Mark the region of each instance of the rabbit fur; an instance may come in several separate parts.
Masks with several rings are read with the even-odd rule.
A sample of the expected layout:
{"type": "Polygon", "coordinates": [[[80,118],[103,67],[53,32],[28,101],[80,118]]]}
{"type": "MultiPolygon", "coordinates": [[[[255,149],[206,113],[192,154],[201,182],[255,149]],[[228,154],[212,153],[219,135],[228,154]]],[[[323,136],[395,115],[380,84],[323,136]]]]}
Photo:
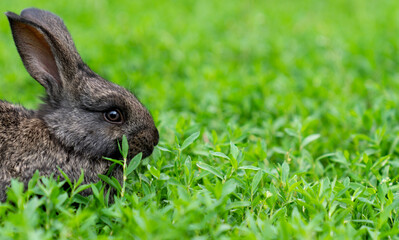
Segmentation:
{"type": "MultiPolygon", "coordinates": [[[[152,117],[149,112],[132,93],[123,88],[104,79],[90,69],[82,60],[77,51],[71,36],[61,18],[47,11],[33,8],[22,10],[20,15],[10,12],[6,12],[10,25],[14,41],[20,56],[26,69],[32,77],[46,89],[46,95],[43,99],[43,104],[35,111],[0,100],[0,200],[4,201],[6,197],[6,190],[12,178],[16,178],[26,184],[37,169],[43,175],[60,175],[56,167],[60,167],[71,179],[78,179],[82,168],[85,174],[84,183],[98,181],[98,174],[105,174],[112,163],[101,157],[120,158],[117,142],[121,140],[123,135],[127,137],[129,145],[129,158],[142,151],[144,157],[149,156],[158,142],[159,136],[152,117]]],[[[121,180],[121,168],[114,169],[114,176],[121,180]]]]}

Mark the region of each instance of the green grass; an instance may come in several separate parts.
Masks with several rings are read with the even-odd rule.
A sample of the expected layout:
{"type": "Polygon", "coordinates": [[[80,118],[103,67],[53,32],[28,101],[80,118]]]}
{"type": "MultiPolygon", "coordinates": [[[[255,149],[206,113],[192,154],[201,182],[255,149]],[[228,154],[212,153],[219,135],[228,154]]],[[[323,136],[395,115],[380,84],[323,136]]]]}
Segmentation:
{"type": "MultiPolygon", "coordinates": [[[[7,202],[0,205],[0,239],[9,239],[190,239],[399,239],[399,33],[399,5],[396,0],[364,1],[359,0],[251,1],[222,0],[218,1],[108,1],[102,0],[82,1],[30,1],[0,1],[0,10],[18,12],[31,5],[55,12],[64,19],[84,60],[100,75],[133,91],[152,113],[160,132],[160,146],[129,175],[124,197],[116,196],[113,205],[101,196],[101,182],[91,186],[95,194],[86,198],[80,197],[78,184],[70,183],[72,191],[66,192],[60,188],[60,183],[50,178],[35,176],[26,193],[19,182],[13,182],[7,202]]],[[[14,46],[6,17],[0,17],[0,98],[34,108],[39,104],[39,96],[45,92],[25,71],[14,46]]]]}

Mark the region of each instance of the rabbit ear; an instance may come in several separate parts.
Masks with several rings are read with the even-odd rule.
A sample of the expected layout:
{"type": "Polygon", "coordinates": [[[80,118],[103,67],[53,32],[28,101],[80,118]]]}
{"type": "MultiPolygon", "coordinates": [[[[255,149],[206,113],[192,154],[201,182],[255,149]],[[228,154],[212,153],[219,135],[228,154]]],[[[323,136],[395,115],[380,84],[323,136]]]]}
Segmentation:
{"type": "Polygon", "coordinates": [[[73,77],[76,74],[78,66],[83,63],[78,53],[70,35],[62,20],[57,16],[49,12],[32,8],[22,10],[21,16],[11,12],[7,12],[6,14],[10,23],[14,41],[25,67],[31,76],[47,89],[46,90],[50,97],[55,97],[59,95],[65,85],[68,84],[68,79],[73,79],[73,77]]]}

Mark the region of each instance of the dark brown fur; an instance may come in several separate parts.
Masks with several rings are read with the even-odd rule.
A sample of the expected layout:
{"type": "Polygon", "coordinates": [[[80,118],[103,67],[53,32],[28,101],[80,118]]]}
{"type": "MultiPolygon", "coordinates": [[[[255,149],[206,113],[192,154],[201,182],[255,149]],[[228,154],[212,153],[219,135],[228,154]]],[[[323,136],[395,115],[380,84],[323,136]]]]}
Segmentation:
{"type": "MultiPolygon", "coordinates": [[[[130,158],[141,151],[145,157],[151,154],[154,147],[158,142],[158,132],[148,111],[137,99],[133,94],[121,87],[103,79],[90,69],[82,60],[76,49],[71,37],[61,19],[52,13],[37,9],[32,8],[22,11],[20,16],[10,12],[5,13],[9,20],[16,46],[27,71],[45,88],[47,93],[44,102],[36,112],[0,100],[0,200],[4,201],[6,188],[10,182],[11,178],[18,178],[26,184],[37,169],[42,175],[58,174],[57,165],[72,179],[77,179],[82,168],[85,173],[85,183],[97,181],[97,175],[106,173],[111,163],[102,159],[102,156],[120,158],[117,143],[123,135],[127,136],[130,148],[130,158]],[[121,124],[111,123],[104,120],[104,113],[116,109],[121,110],[124,120],[121,124]]],[[[114,175],[120,178],[120,169],[114,175]]]]}

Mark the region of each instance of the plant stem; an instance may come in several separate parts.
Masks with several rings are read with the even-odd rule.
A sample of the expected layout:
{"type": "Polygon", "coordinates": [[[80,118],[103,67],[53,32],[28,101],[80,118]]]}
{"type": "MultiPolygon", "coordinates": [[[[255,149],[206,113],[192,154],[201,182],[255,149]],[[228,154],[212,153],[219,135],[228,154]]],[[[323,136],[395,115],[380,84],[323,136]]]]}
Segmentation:
{"type": "Polygon", "coordinates": [[[126,184],[126,178],[127,180],[126,172],[127,158],[124,158],[123,161],[123,181],[122,186],[121,197],[124,197],[126,184]]]}

